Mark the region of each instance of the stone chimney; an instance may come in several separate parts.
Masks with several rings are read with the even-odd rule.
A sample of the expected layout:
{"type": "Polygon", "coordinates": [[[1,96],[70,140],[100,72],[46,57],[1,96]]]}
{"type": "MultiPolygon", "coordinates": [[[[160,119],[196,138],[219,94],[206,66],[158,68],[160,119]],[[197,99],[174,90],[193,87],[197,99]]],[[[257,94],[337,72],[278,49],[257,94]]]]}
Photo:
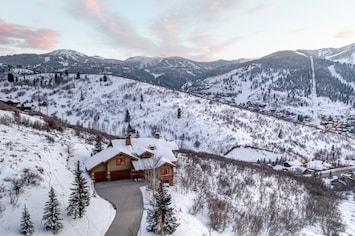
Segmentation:
{"type": "Polygon", "coordinates": [[[131,138],[129,134],[128,136],[127,136],[125,141],[126,145],[127,146],[131,145],[131,138]]]}

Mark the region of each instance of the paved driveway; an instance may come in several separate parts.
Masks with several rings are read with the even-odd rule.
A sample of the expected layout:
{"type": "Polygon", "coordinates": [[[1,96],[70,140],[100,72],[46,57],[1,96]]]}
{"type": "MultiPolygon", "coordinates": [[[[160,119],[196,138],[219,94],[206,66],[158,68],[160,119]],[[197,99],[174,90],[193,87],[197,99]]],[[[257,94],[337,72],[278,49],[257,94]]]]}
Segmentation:
{"type": "Polygon", "coordinates": [[[145,184],[142,182],[135,182],[130,179],[126,180],[120,180],[108,182],[99,182],[95,183],[95,188],[98,194],[102,197],[111,202],[116,208],[116,213],[115,218],[105,236],[136,236],[140,225],[143,209],[143,202],[142,195],[139,188],[145,184]]]}

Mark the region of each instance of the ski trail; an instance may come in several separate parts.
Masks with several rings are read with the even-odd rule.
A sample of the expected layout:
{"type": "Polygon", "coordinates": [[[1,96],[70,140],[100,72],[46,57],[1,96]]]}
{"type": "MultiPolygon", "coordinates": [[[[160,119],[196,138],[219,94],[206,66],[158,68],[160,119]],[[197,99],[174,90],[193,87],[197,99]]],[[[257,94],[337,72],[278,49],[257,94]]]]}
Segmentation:
{"type": "Polygon", "coordinates": [[[317,95],[316,90],[316,86],[315,73],[313,57],[311,56],[310,55],[311,71],[311,76],[312,82],[311,80],[312,87],[311,91],[312,107],[312,112],[311,110],[313,117],[314,122],[317,118],[317,112],[315,112],[315,106],[317,95]]]}
{"type": "Polygon", "coordinates": [[[345,80],[344,79],[340,74],[339,75],[335,69],[334,65],[332,65],[328,67],[329,71],[331,72],[332,76],[339,80],[340,82],[346,85],[351,86],[355,91],[355,83],[353,82],[349,82],[345,80]]]}

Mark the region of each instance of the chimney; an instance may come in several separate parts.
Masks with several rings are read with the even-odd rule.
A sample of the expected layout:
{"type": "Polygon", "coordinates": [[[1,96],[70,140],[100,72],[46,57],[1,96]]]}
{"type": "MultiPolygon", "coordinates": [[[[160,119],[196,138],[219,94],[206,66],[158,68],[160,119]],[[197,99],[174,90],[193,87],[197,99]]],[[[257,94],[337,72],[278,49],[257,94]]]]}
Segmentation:
{"type": "Polygon", "coordinates": [[[156,132],[154,136],[156,139],[160,139],[160,133],[158,132],[156,132]]]}
{"type": "Polygon", "coordinates": [[[127,146],[131,145],[131,138],[129,134],[128,136],[127,136],[125,141],[126,145],[127,146]]]}

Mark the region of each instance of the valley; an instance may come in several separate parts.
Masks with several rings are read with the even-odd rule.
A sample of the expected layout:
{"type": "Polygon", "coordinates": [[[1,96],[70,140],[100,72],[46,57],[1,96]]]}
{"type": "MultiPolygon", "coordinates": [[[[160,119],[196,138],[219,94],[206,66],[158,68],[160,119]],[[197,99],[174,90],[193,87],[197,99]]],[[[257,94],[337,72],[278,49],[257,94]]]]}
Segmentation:
{"type": "MultiPolygon", "coordinates": [[[[61,204],[65,205],[70,180],[69,176],[76,160],[85,161],[90,155],[95,132],[102,136],[106,145],[113,138],[125,138],[132,129],[142,137],[150,137],[157,132],[167,140],[175,141],[180,149],[180,164],[177,168],[176,187],[169,190],[176,199],[174,208],[179,209],[178,217],[183,223],[178,235],[197,229],[196,236],[213,231],[213,235],[231,234],[237,230],[241,234],[258,229],[257,234],[308,233],[318,235],[341,231],[351,235],[355,230],[351,226],[353,210],[352,171],[355,155],[354,65],[339,56],[351,54],[353,47],[326,54],[314,51],[282,51],[254,60],[219,61],[205,63],[199,63],[179,57],[163,58],[136,57],[121,61],[90,57],[70,50],[61,50],[42,55],[17,55],[0,58],[2,73],[0,84],[0,100],[19,112],[1,112],[0,118],[3,137],[0,147],[5,153],[0,174],[3,179],[15,179],[21,175],[21,170],[28,168],[34,171],[46,169],[45,173],[38,173],[45,181],[37,186],[26,187],[17,199],[11,195],[11,180],[0,184],[0,213],[11,214],[5,202],[13,199],[14,217],[19,218],[21,205],[29,199],[33,202],[34,190],[45,196],[49,186],[55,185],[60,194],[61,204]],[[327,186],[340,186],[341,191],[334,195],[325,187],[320,190],[314,189],[318,181],[327,186]],[[70,142],[77,148],[72,159],[66,159],[65,146],[70,142]],[[275,214],[279,219],[278,224],[270,218],[262,219],[261,214],[275,214]],[[32,122],[21,121],[24,117],[36,123],[35,128],[22,127],[32,122]],[[232,220],[246,217],[253,220],[242,224],[232,220]],[[330,218],[314,216],[315,212],[336,218],[330,225],[330,218]],[[241,199],[254,211],[249,211],[237,202],[241,199]],[[206,211],[219,215],[220,222],[213,217],[208,218],[206,211]],[[220,207],[233,206],[224,214],[213,203],[220,207]],[[327,197],[313,199],[321,191],[327,197]],[[282,211],[276,214],[273,210],[273,203],[282,211]],[[291,215],[302,217],[302,223],[295,220],[291,215]],[[59,184],[62,174],[66,176],[65,183],[59,184]],[[14,133],[20,136],[19,142],[10,135],[14,133]],[[289,222],[279,222],[287,214],[289,222]],[[44,130],[38,132],[38,124],[43,124],[44,130]],[[31,164],[27,165],[19,156],[23,156],[31,164]],[[309,212],[303,203],[309,207],[318,205],[309,212]],[[339,167],[351,168],[338,173],[339,167]],[[47,160],[48,155],[54,157],[54,162],[47,160]],[[74,127],[82,127],[80,131],[70,130],[74,127]],[[207,191],[217,185],[218,191],[207,191]],[[325,209],[320,206],[325,203],[330,204],[325,209]],[[195,224],[183,220],[186,216],[195,224]],[[55,118],[47,121],[46,116],[55,118]],[[191,176],[201,176],[194,180],[191,176]]],[[[106,224],[101,226],[94,224],[88,235],[103,235],[113,217],[112,208],[98,197],[90,211],[105,205],[106,224]]],[[[78,226],[65,217],[66,232],[74,232],[89,226],[83,221],[78,226]]],[[[7,227],[2,231],[14,236],[15,223],[2,219],[7,227]]],[[[96,222],[91,212],[86,218],[87,222],[96,222]]],[[[40,217],[35,217],[35,221],[40,224],[40,217]]],[[[32,210],[39,208],[31,205],[32,210]]]]}

